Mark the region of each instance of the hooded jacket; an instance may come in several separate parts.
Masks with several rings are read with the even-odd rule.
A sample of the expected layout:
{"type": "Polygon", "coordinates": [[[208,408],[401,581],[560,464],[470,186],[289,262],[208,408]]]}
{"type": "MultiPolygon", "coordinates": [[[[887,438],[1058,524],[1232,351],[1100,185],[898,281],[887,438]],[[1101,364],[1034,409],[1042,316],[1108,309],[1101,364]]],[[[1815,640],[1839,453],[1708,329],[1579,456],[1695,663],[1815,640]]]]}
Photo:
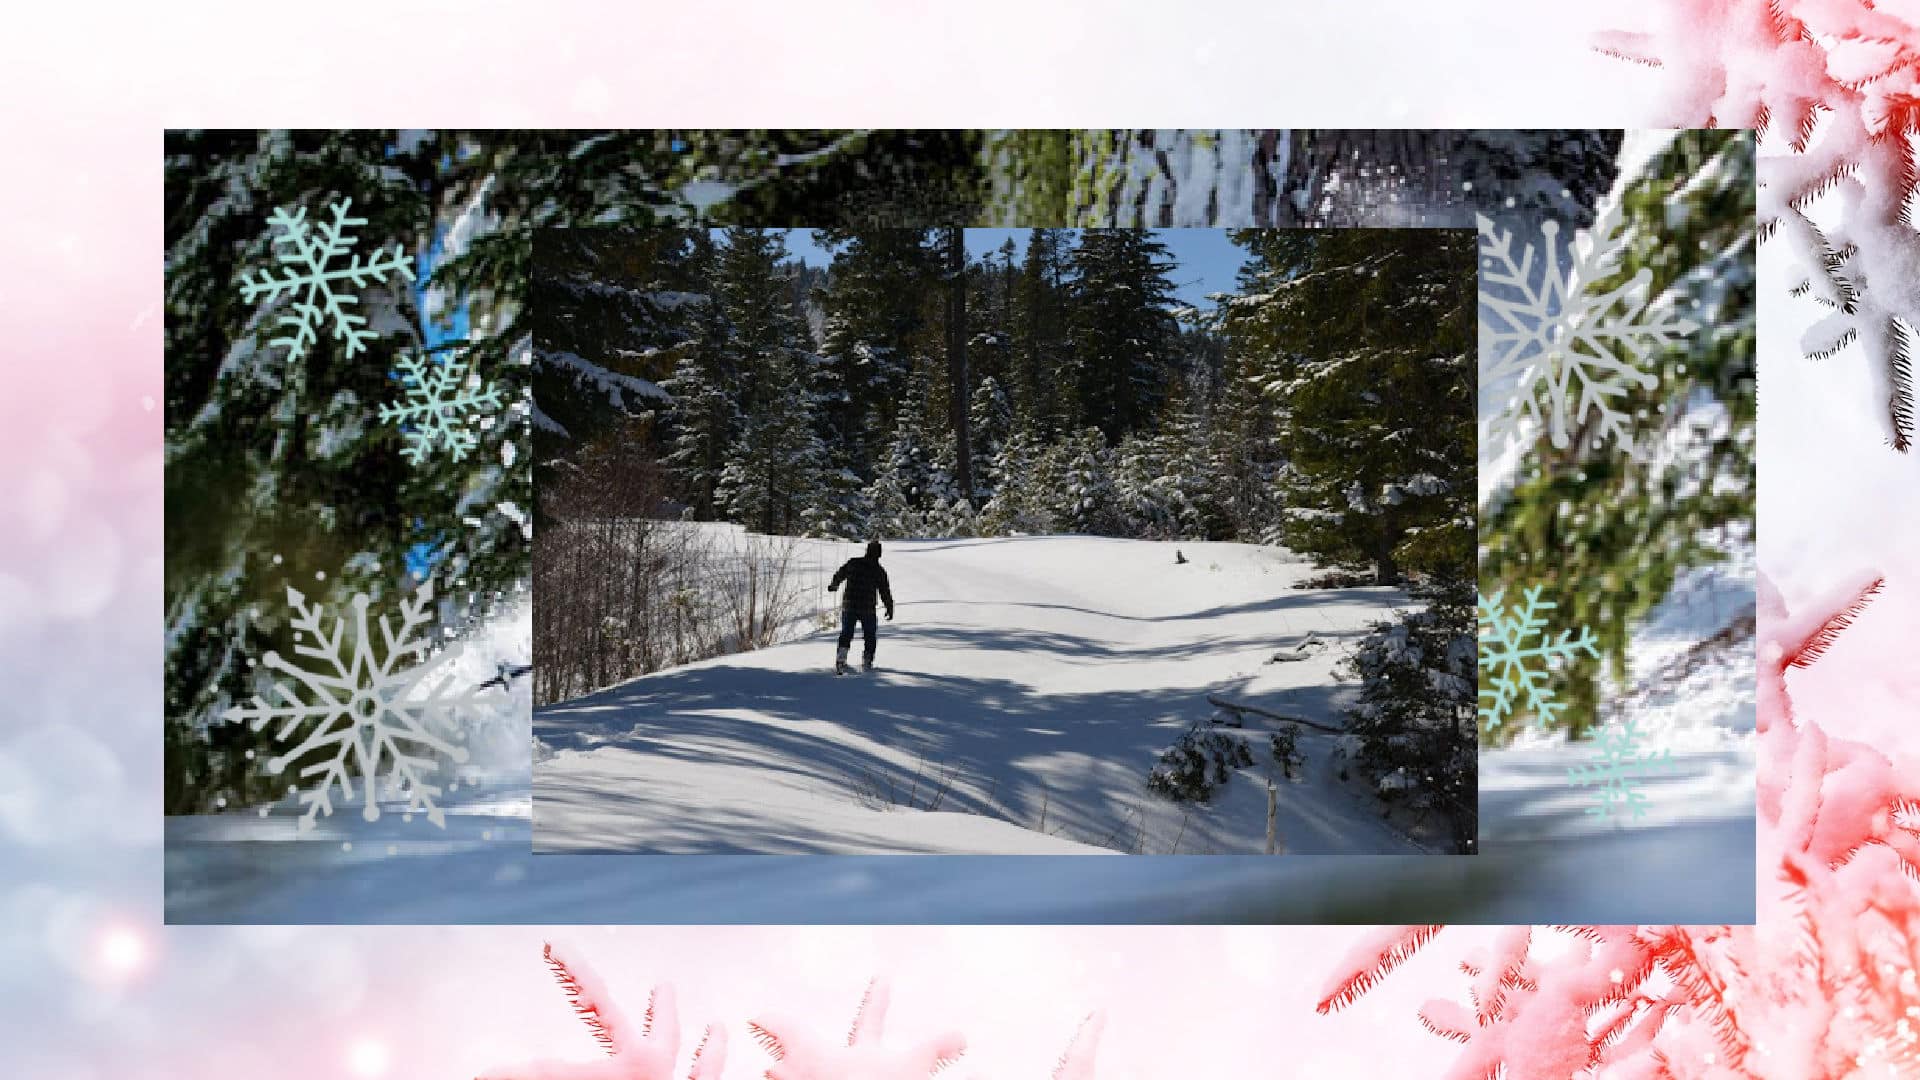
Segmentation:
{"type": "Polygon", "coordinates": [[[889,617],[893,615],[894,605],[886,572],[877,558],[862,556],[849,559],[833,576],[828,589],[836,589],[844,582],[846,586],[842,599],[843,609],[861,613],[873,613],[876,608],[876,595],[884,604],[889,617]]]}

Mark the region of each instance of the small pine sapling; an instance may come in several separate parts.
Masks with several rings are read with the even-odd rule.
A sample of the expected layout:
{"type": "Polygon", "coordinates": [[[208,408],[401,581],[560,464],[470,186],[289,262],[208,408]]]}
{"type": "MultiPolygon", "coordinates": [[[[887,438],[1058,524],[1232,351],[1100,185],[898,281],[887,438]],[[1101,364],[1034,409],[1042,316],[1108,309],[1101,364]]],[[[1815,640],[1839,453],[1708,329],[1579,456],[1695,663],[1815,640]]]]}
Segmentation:
{"type": "Polygon", "coordinates": [[[1273,759],[1281,768],[1286,778],[1290,780],[1295,779],[1295,770],[1304,764],[1303,754],[1296,747],[1297,730],[1291,727],[1286,727],[1273,734],[1270,739],[1270,751],[1273,759]]]}
{"type": "Polygon", "coordinates": [[[1175,802],[1184,803],[1210,801],[1216,788],[1225,785],[1236,768],[1253,765],[1253,755],[1242,739],[1218,730],[1209,724],[1195,723],[1173,745],[1162,751],[1147,780],[1148,789],[1175,802]]]}

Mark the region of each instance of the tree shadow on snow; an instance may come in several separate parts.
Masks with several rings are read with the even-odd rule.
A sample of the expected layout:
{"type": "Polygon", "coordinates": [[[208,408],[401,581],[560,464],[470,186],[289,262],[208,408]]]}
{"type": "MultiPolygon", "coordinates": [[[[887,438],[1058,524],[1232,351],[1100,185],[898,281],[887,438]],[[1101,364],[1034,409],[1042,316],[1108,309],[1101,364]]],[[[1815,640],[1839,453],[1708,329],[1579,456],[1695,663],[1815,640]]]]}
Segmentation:
{"type": "MultiPolygon", "coordinates": [[[[858,805],[867,791],[916,792],[921,803],[939,791],[939,809],[976,814],[1034,829],[1045,813],[1046,831],[1099,846],[1103,823],[1125,815],[1144,798],[1146,770],[1189,724],[1209,713],[1204,694],[1221,686],[1044,694],[1009,679],[886,671],[873,678],[719,664],[661,673],[534,712],[534,734],[557,751],[611,748],[692,765],[735,765],[858,805]],[[993,762],[991,774],[972,763],[993,762]]],[[[559,836],[542,825],[542,808],[578,810],[580,820],[645,820],[651,837],[670,836],[675,851],[764,850],[764,830],[777,829],[782,850],[845,850],[845,835],[797,836],[794,821],[775,812],[757,816],[748,800],[732,800],[733,812],[703,811],[706,821],[619,775],[535,771],[535,843],[557,842],[569,848],[596,846],[590,836],[559,836]]],[[[1035,631],[951,631],[922,627],[919,636],[1012,650],[1035,646],[1035,631]]],[[[1047,640],[1045,648],[1071,653],[1078,643],[1047,640]]],[[[1097,657],[1102,649],[1089,641],[1083,651],[1097,657]]]]}

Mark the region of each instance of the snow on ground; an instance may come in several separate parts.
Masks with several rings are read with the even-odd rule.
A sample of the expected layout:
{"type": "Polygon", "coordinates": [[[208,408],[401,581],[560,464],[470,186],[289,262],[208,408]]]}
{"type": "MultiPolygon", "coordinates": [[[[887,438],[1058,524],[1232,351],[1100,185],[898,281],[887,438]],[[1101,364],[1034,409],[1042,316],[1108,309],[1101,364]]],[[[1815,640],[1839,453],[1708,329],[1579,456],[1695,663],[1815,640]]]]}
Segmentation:
{"type": "Polygon", "coordinates": [[[1641,734],[1637,754],[1670,753],[1671,765],[1649,773],[1637,786],[1648,798],[1643,817],[1588,814],[1595,803],[1594,789],[1569,783],[1569,769],[1593,764],[1598,747],[1591,739],[1570,743],[1561,737],[1520,738],[1509,748],[1483,748],[1480,757],[1480,833],[1483,849],[1557,844],[1588,851],[1620,879],[1611,888],[1693,891],[1713,915],[1712,922],[1752,920],[1755,871],[1755,695],[1751,629],[1719,647],[1695,648],[1724,628],[1750,621],[1754,602],[1754,554],[1751,542],[1731,545],[1725,561],[1685,572],[1669,594],[1634,631],[1623,713],[1641,734]]]}
{"type": "MultiPolygon", "coordinates": [[[[323,896],[308,897],[314,871],[329,874],[371,869],[384,878],[415,860],[490,850],[525,850],[530,838],[531,782],[527,752],[530,680],[524,676],[485,692],[498,700],[491,713],[470,717],[464,745],[469,753],[440,802],[447,823],[444,830],[407,816],[405,800],[381,799],[381,816],[373,823],[363,820],[356,800],[336,800],[335,814],[317,818],[314,827],[303,835],[297,827],[306,807],[291,795],[269,806],[166,818],[168,917],[206,904],[255,903],[264,912],[326,902],[323,896]]],[[[523,602],[486,623],[464,641],[461,655],[447,664],[455,685],[479,686],[499,676],[503,666],[528,665],[531,660],[532,605],[523,602]]]]}
{"type": "MultiPolygon", "coordinates": [[[[1158,754],[1211,711],[1209,692],[1334,726],[1358,687],[1333,675],[1349,644],[1405,596],[1389,588],[1294,589],[1314,568],[1280,551],[1242,544],[1168,543],[1065,536],[896,542],[883,555],[897,602],[897,621],[880,625],[879,672],[865,678],[832,676],[833,630],[782,645],[680,667],[536,711],[534,838],[536,851],[840,854],[1263,853],[1266,833],[1266,722],[1253,718],[1242,732],[1257,758],[1205,806],[1183,807],[1149,794],[1143,783],[1158,754]],[[1328,643],[1301,662],[1265,663],[1312,632],[1328,643]]],[[[1298,780],[1278,780],[1280,840],[1291,853],[1403,853],[1423,850],[1380,819],[1379,803],[1357,783],[1340,780],[1331,735],[1303,728],[1298,742],[1308,761],[1298,780]]],[[[831,568],[858,548],[822,542],[796,560],[831,568]]]]}
{"type": "MultiPolygon", "coordinates": [[[[525,774],[478,778],[448,799],[446,832],[388,814],[371,826],[352,813],[337,815],[301,839],[280,807],[266,822],[249,812],[167,819],[166,915],[172,923],[882,924],[1089,923],[1750,923],[1754,917],[1752,754],[1752,666],[1743,645],[1640,704],[1636,716],[1683,760],[1683,769],[1650,784],[1651,816],[1638,826],[1584,816],[1585,792],[1565,784],[1565,768],[1591,753],[1585,746],[1484,751],[1481,763],[1482,843],[1479,856],[1313,854],[1090,860],[1054,855],[905,858],[884,855],[770,859],[754,855],[533,854],[534,799],[525,774]]],[[[1636,640],[1635,663],[1673,647],[1685,634],[1678,600],[1661,606],[1636,640]]],[[[1241,666],[1256,673],[1241,692],[1269,704],[1287,700],[1297,664],[1261,665],[1252,651],[1241,666]]],[[[882,660],[910,626],[933,627],[933,609],[905,607],[931,597],[901,584],[899,621],[883,627],[882,660]]],[[[1275,637],[1311,629],[1309,613],[1277,592],[1239,603],[1266,603],[1275,637]]],[[[1689,575],[1675,597],[1694,597],[1717,577],[1730,588],[1743,578],[1736,562],[1689,575]]],[[[1129,605],[1135,583],[1157,581],[1174,568],[1156,563],[1137,575],[1114,574],[1129,605]]],[[[1088,655],[1080,686],[1125,673],[1088,655]]],[[[816,668],[830,660],[831,646],[817,638],[796,645],[816,668]]],[[[854,682],[806,669],[836,693],[887,686],[854,682]]],[[[1203,572],[1214,559],[1203,546],[1180,546],[1203,572]]],[[[1255,795],[1257,785],[1236,778],[1226,795],[1255,795]]],[[[1740,603],[1738,591],[1713,592],[1727,603],[1740,603]]],[[[909,827],[917,815],[886,815],[909,827]]],[[[1299,572],[1276,562],[1271,574],[1299,572]]],[[[1308,703],[1295,687],[1291,705],[1308,703]]]]}

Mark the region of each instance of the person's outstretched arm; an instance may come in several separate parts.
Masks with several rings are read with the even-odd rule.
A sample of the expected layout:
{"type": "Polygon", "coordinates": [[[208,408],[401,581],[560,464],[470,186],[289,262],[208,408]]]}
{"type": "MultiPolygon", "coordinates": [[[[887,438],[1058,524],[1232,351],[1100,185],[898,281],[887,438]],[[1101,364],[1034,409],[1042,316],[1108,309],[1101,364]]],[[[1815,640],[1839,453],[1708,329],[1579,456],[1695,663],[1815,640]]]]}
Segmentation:
{"type": "Polygon", "coordinates": [[[828,587],[828,591],[836,591],[846,576],[848,564],[843,564],[834,574],[828,587]]]}
{"type": "Polygon", "coordinates": [[[892,620],[894,613],[894,601],[891,595],[889,580],[885,570],[882,567],[879,571],[879,592],[885,604],[887,619],[892,620]]]}

